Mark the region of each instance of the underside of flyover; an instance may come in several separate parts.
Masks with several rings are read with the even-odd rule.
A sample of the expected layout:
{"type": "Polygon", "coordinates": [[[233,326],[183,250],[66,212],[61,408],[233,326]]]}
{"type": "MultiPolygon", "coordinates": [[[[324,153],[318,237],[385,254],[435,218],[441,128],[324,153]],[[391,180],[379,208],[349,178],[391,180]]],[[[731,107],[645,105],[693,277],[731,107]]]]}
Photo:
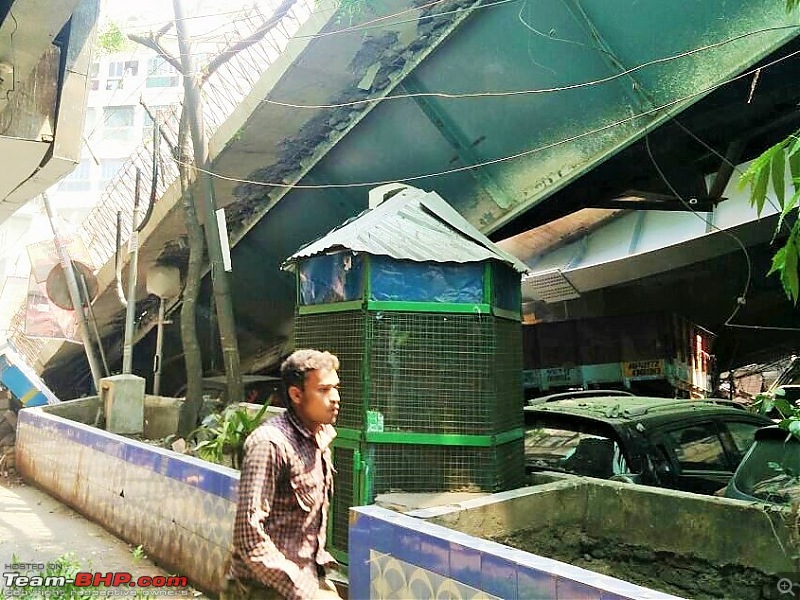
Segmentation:
{"type": "MultiPolygon", "coordinates": [[[[615,219],[631,210],[685,210],[688,199],[696,210],[710,211],[719,201],[732,173],[724,165],[743,163],[800,126],[796,18],[784,15],[781,1],[753,1],[734,7],[723,1],[696,3],[679,11],[670,2],[642,7],[634,1],[610,10],[604,2],[566,0],[538,5],[513,0],[488,4],[468,15],[472,2],[452,3],[463,9],[422,36],[424,19],[417,22],[417,43],[437,46],[424,55],[390,52],[398,42],[398,32],[362,31],[361,46],[350,61],[351,79],[367,86],[342,90],[328,101],[390,93],[533,90],[604,81],[560,91],[451,99],[427,96],[407,97],[350,110],[360,114],[335,137],[337,111],[319,109],[294,135],[270,142],[283,153],[258,165],[258,139],[268,139],[283,107],[261,105],[213,163],[216,173],[231,174],[238,159],[254,165],[240,179],[268,182],[291,181],[321,189],[283,189],[268,185],[218,183],[230,223],[248,223],[232,251],[232,286],[243,366],[250,373],[269,372],[290,347],[295,287],[291,276],[278,270],[281,262],[298,248],[367,208],[368,185],[332,188],[323,186],[399,180],[436,192],[495,241],[546,228],[549,223],[587,208],[607,209],[603,218],[615,219]],[[448,34],[433,45],[437,30],[448,34]]],[[[732,241],[730,251],[709,260],[585,294],[569,303],[535,304],[538,318],[563,318],[659,309],[673,310],[717,333],[717,364],[725,368],[791,349],[797,332],[724,326],[744,289],[748,273],[741,249],[732,241]]],[[[752,276],[745,304],[732,322],[772,327],[799,327],[798,312],[786,301],[776,277],[766,277],[774,247],[761,241],[751,246],[752,276]]],[[[63,399],[85,393],[90,378],[80,348],[66,345],[46,364],[45,378],[63,399]]],[[[303,88],[322,75],[331,50],[312,46],[287,75],[295,84],[271,91],[269,99],[303,105],[303,88]]],[[[208,375],[222,372],[208,277],[201,293],[199,322],[208,375]]],[[[177,310],[166,332],[163,392],[176,393],[184,380],[177,310]]],[[[542,253],[601,223],[590,219],[555,236],[532,235],[527,255],[542,253]]],[[[104,345],[111,356],[120,356],[122,312],[106,318],[104,345]]],[[[134,371],[143,375],[150,372],[155,335],[151,330],[136,346],[134,371]]],[[[179,242],[157,260],[181,265],[186,256],[179,242]]],[[[152,314],[156,304],[151,296],[138,307],[152,314]]],[[[775,227],[772,220],[752,227],[775,227]]]]}

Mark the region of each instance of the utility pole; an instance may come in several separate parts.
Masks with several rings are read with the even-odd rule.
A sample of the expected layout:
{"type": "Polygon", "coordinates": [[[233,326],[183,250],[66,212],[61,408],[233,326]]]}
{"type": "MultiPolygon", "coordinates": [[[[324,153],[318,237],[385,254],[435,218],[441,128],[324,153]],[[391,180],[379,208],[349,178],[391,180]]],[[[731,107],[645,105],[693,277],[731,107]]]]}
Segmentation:
{"type": "Polygon", "coordinates": [[[138,273],[138,229],[140,218],[140,200],[141,172],[137,167],[136,174],[131,234],[128,244],[128,251],[130,256],[128,290],[126,312],[126,322],[124,336],[122,374],[132,374],[133,343],[136,300],[136,293],[138,273]]]}
{"type": "Polygon", "coordinates": [[[229,403],[244,401],[244,397],[237,338],[230,290],[226,271],[224,269],[219,233],[217,227],[213,183],[209,174],[205,172],[208,162],[208,145],[205,133],[199,78],[186,30],[182,0],[173,0],[173,6],[185,95],[184,100],[190,126],[194,153],[194,164],[198,169],[197,176],[205,221],[204,227],[211,270],[212,283],[217,312],[219,331],[227,382],[229,403]]]}
{"type": "MultiPolygon", "coordinates": [[[[64,274],[70,299],[78,322],[80,332],[96,392],[99,393],[100,388],[101,370],[94,353],[93,343],[83,309],[83,304],[72,262],[58,229],[48,195],[45,192],[42,196],[44,204],[53,233],[56,247],[64,274]]],[[[86,301],[90,301],[87,295],[86,301]]]]}

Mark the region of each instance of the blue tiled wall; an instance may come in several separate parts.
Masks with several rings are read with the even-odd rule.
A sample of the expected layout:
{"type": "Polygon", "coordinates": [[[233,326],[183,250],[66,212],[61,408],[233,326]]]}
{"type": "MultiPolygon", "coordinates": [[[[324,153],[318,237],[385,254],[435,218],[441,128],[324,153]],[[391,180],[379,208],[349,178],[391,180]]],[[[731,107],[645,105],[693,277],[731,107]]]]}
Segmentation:
{"type": "Polygon", "coordinates": [[[352,508],[349,542],[349,560],[350,598],[354,600],[407,599],[424,600],[437,598],[555,600],[676,600],[674,596],[651,590],[580,568],[481,539],[375,506],[352,508]]]}
{"type": "Polygon", "coordinates": [[[148,554],[165,566],[187,576],[196,587],[211,593],[218,592],[230,546],[239,475],[237,471],[142,443],[54,415],[35,408],[19,412],[17,435],[17,465],[23,476],[133,544],[142,544],[148,554]]]}

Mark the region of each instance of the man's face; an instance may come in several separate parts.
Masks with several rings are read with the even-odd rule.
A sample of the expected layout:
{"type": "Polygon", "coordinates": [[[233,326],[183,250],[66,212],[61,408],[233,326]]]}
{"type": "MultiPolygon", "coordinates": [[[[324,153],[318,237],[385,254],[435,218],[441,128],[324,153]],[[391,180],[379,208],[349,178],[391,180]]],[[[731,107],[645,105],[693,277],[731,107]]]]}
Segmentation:
{"type": "Polygon", "coordinates": [[[334,424],[338,415],[340,399],[338,390],[339,384],[339,378],[336,370],[326,369],[317,369],[306,374],[303,390],[293,385],[289,389],[289,393],[297,414],[306,425],[313,426],[324,424],[334,424]]]}

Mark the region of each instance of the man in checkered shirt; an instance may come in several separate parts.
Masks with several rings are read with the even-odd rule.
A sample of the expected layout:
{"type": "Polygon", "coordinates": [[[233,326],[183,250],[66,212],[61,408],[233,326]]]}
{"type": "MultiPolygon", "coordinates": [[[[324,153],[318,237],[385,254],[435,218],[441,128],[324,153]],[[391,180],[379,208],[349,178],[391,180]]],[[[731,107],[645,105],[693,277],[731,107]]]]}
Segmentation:
{"type": "Polygon", "coordinates": [[[332,584],[325,579],[325,567],[335,565],[335,561],[325,548],[328,506],[333,489],[333,470],[330,445],[336,433],[333,427],[339,411],[339,360],[331,353],[305,349],[294,352],[280,367],[288,401],[286,413],[262,423],[247,439],[238,492],[238,501],[233,534],[233,553],[221,600],[334,599],[340,598],[332,584]]]}

